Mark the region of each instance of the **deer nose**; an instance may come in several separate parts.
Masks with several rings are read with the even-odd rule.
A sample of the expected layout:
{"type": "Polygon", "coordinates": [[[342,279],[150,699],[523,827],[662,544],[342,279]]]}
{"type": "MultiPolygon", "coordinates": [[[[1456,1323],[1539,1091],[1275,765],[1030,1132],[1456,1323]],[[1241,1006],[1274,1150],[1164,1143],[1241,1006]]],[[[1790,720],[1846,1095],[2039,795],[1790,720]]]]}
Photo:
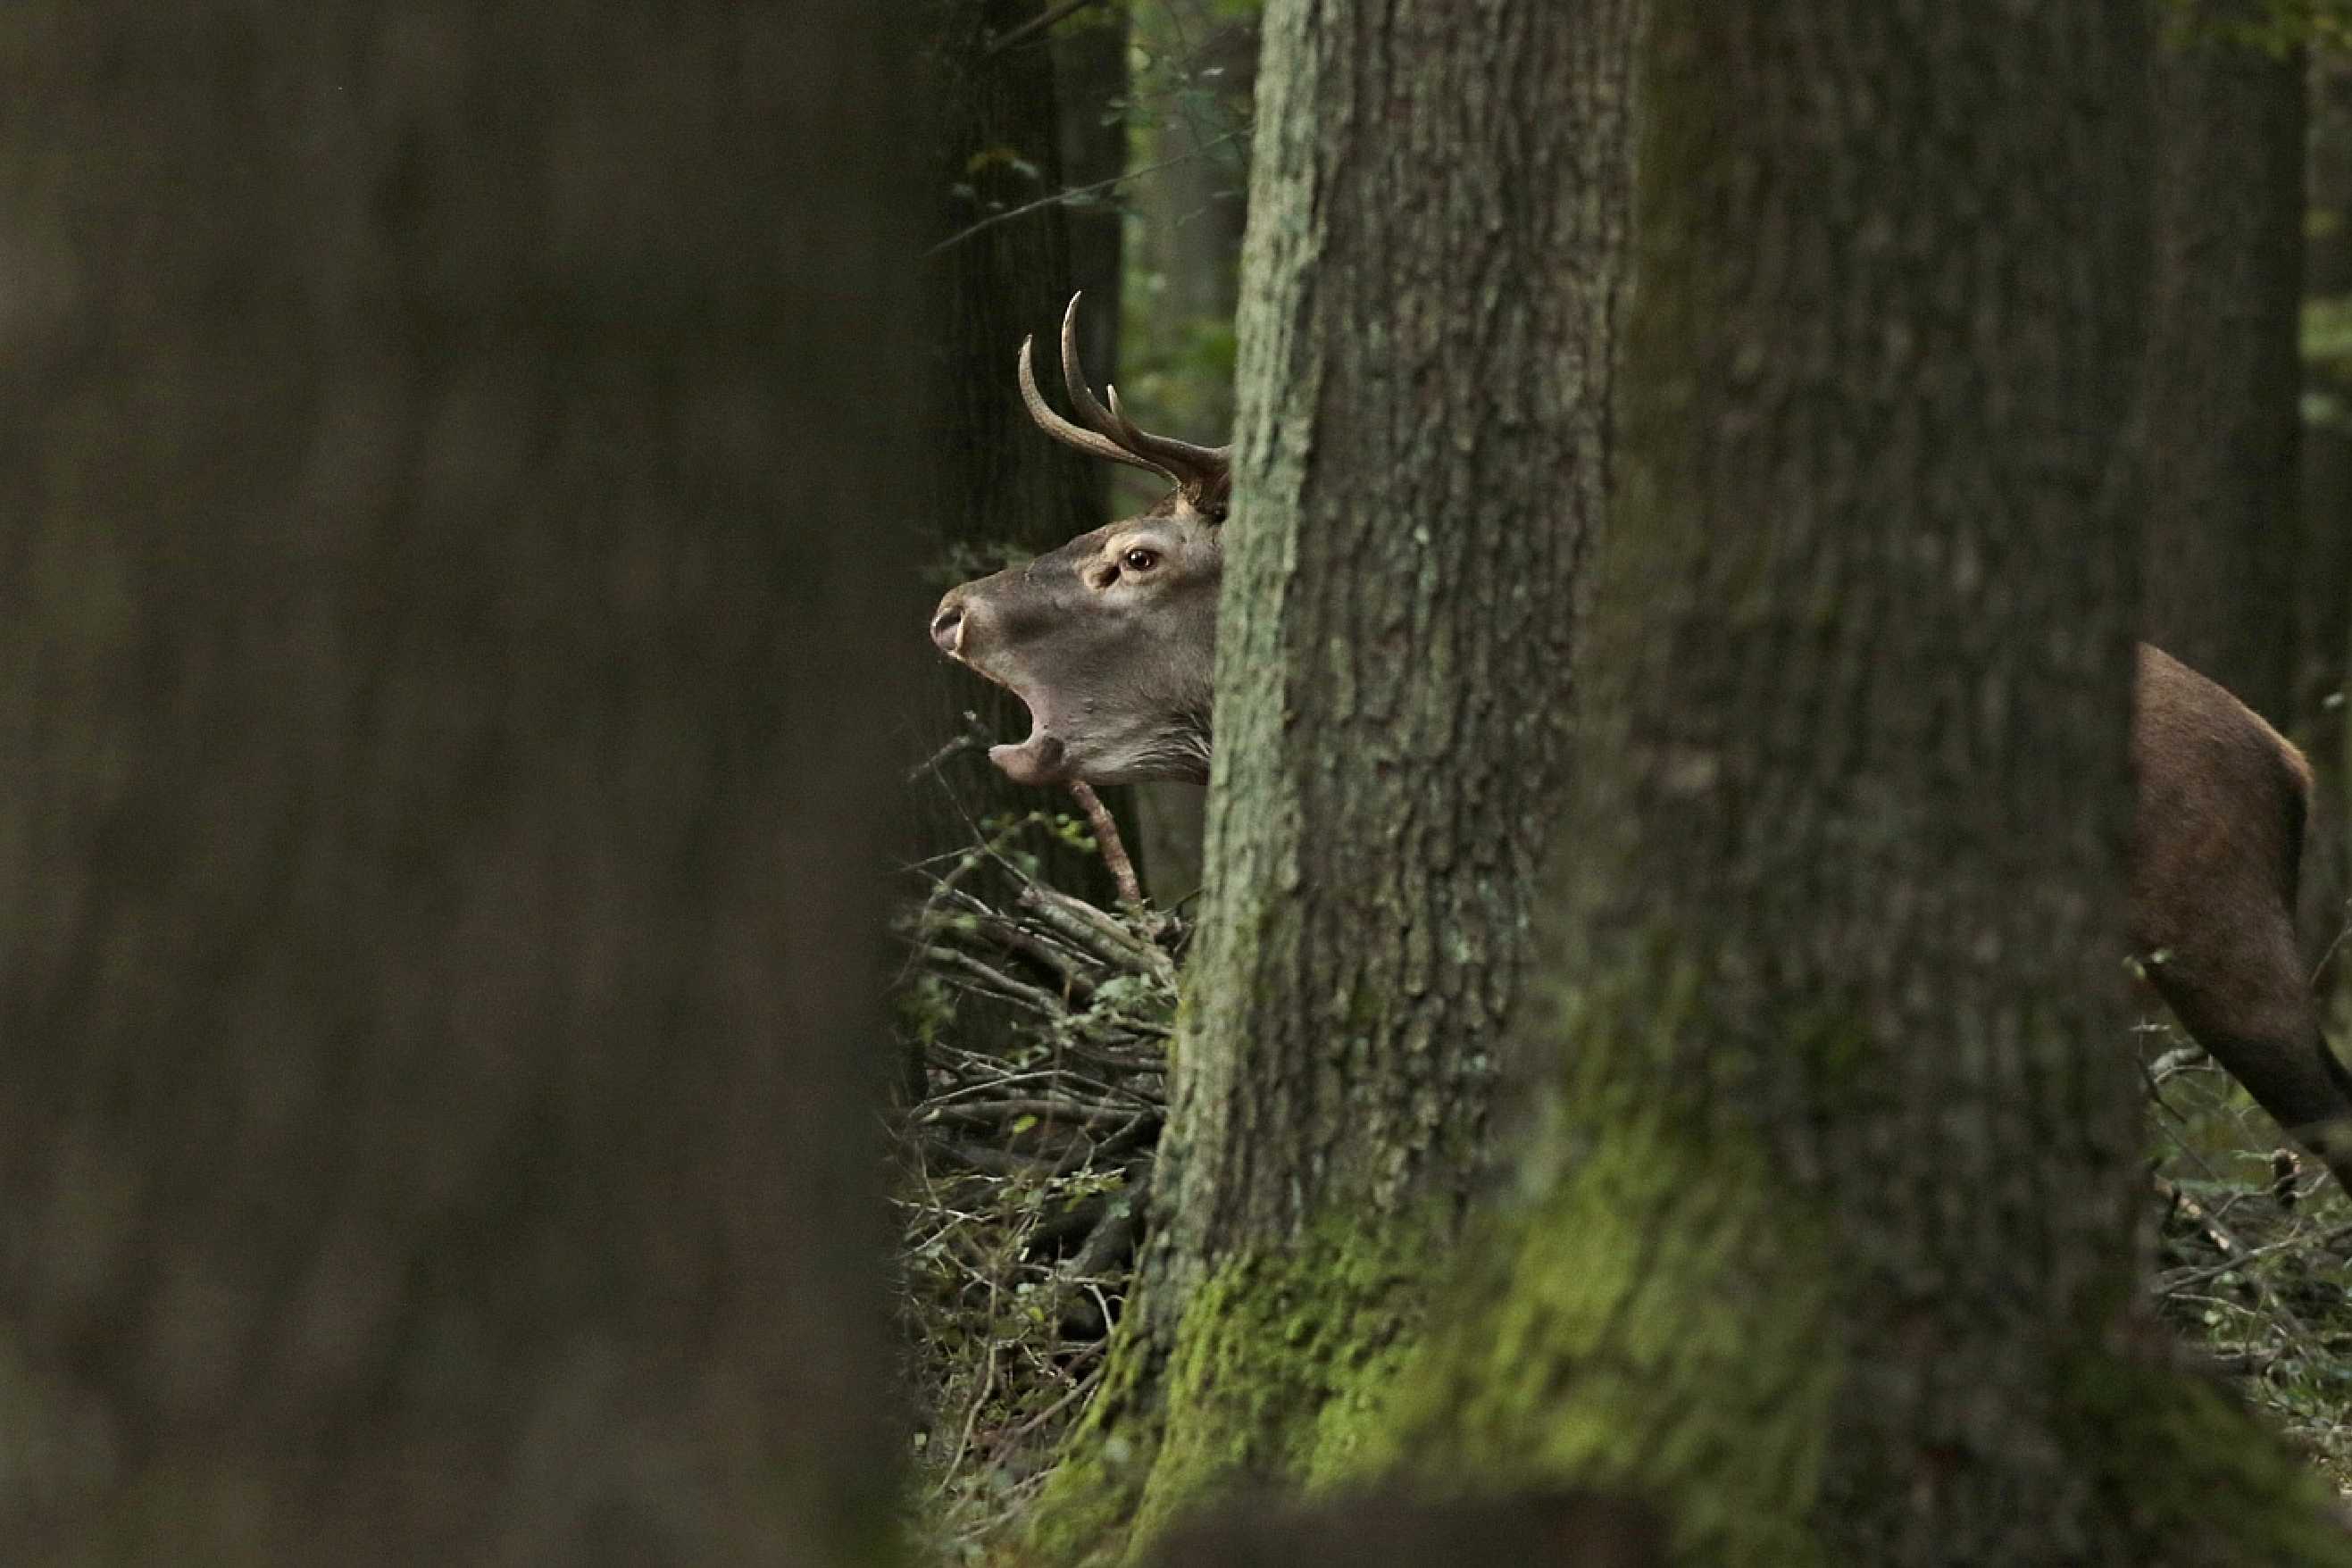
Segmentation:
{"type": "Polygon", "coordinates": [[[940,604],[930,623],[930,636],[936,646],[944,653],[951,657],[957,653],[963,631],[964,609],[960,590],[951,592],[940,604]]]}

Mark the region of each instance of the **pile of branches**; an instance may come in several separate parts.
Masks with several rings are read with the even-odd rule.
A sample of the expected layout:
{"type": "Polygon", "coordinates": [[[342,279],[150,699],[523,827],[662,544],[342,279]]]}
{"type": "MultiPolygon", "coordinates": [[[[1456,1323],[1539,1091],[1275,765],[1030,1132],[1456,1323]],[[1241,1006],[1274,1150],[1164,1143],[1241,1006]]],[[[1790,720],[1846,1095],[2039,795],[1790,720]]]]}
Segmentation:
{"type": "Polygon", "coordinates": [[[1026,845],[1041,835],[1099,847],[1089,824],[1042,813],[991,825],[982,841],[945,867],[918,868],[919,891],[896,921],[906,955],[898,993],[906,1088],[892,1119],[908,1384],[916,1398],[919,1524],[943,1561],[970,1558],[1031,1500],[1057,1442],[1099,1384],[1106,1339],[1122,1304],[1166,1100],[1166,1049],[1174,1017],[1182,923],[1132,899],[1108,910],[1039,881],[1026,845]]]}

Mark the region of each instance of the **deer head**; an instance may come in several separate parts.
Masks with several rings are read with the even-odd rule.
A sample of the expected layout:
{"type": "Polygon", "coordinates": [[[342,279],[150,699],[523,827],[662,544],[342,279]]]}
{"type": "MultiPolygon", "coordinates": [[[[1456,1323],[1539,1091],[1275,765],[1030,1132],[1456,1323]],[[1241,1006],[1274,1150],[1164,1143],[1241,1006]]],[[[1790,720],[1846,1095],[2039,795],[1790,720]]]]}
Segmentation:
{"type": "Polygon", "coordinates": [[[1078,366],[1074,295],[1062,325],[1064,381],[1083,426],[1055,413],[1036,388],[1029,339],[1018,352],[1018,381],[1027,411],[1047,436],[1085,453],[1153,473],[1173,488],[1150,510],[1083,534],[1026,563],[957,587],[943,597],[929,625],[933,641],[948,656],[1012,692],[1029,709],[1033,731],[1024,742],[992,747],[990,759],[1016,782],[1039,784],[1207,779],[1216,609],[1222,570],[1222,530],[1230,494],[1230,447],[1206,447],[1143,431],[1128,417],[1113,387],[1097,402],[1078,366]]]}

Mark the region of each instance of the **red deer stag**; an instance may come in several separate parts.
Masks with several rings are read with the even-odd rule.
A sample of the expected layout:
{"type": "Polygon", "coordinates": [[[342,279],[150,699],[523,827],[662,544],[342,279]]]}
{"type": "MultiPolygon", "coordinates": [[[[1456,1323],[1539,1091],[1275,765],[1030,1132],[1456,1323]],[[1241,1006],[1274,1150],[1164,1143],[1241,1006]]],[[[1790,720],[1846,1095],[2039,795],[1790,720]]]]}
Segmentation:
{"type": "MultiPolygon", "coordinates": [[[[1214,635],[1232,449],[1196,446],[1137,428],[1110,389],[1107,407],[1088,389],[1075,357],[1075,298],[1061,336],[1064,379],[1085,426],[1054,413],[1038,392],[1026,340],[1018,357],[1019,387],[1031,415],[1046,434],[1086,453],[1155,473],[1174,488],[1150,510],[1081,535],[1030,563],[950,590],[930,623],[933,640],[946,654],[1020,697],[1033,717],[1028,739],[992,749],[991,759],[1017,782],[1106,784],[1208,777],[1214,635]]],[[[2224,689],[2146,645],[2139,649],[2132,747],[2137,789],[2128,935],[2151,983],[2189,1031],[2292,1134],[2316,1152],[2352,1190],[2352,1077],[2326,1047],[2294,938],[2293,911],[2312,775],[2297,750],[2224,689]]]]}

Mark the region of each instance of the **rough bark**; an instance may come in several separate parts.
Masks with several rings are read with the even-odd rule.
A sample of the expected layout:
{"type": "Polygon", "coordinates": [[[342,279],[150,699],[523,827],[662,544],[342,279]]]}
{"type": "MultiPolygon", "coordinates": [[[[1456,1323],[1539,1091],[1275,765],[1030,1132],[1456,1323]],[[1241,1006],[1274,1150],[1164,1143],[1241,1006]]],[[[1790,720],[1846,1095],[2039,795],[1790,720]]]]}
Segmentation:
{"type": "Polygon", "coordinates": [[[1624,4],[1483,10],[1432,4],[1278,4],[1268,10],[1244,310],[1238,507],[1227,532],[1209,902],[1192,963],[1155,1194],[1156,1231],[1097,1412],[1046,1507],[1041,1550],[1051,1557],[1142,1536],[1211,1489],[1245,1479],[1300,1479],[1344,1463],[1385,1370],[1410,1340],[1422,1282],[1444,1254],[1483,1155],[1496,1068],[1518,1004],[1533,871],[1563,774],[1574,579],[1605,489],[1608,383],[1624,203],[1624,4]]]}
{"type": "MultiPolygon", "coordinates": [[[[2302,483],[2304,534],[2298,574],[2298,663],[2294,733],[2315,766],[2315,805],[2303,885],[2303,934],[2315,965],[2326,955],[2333,967],[2320,981],[2334,999],[2339,1037],[2352,1019],[2352,970],[2341,942],[2352,915],[2352,770],[2347,770],[2347,672],[2352,670],[2352,353],[2338,342],[2315,351],[2304,366],[2306,395],[2302,483]]],[[[2334,51],[2314,51],[2311,72],[2305,290],[2317,321],[2352,321],[2352,60],[2334,51]]]]}
{"type": "Polygon", "coordinates": [[[1537,1478],[1647,1495],[1690,1564],[2297,1563],[2352,1559],[2317,1485],[2212,1391],[2142,1353],[2134,1309],[2142,1105],[2126,1051],[2122,983],[2137,501],[2124,439],[2138,355],[2147,10],[2136,0],[2010,16],[1780,0],[1661,0],[1644,60],[1636,294],[1621,380],[1625,488],[1597,561],[1580,673],[1589,710],[1547,920],[1559,1048],[1513,1201],[1477,1240],[1433,1353],[1403,1376],[1387,1458],[1487,1489],[1537,1478]]]}
{"type": "Polygon", "coordinates": [[[2293,718],[2300,371],[2297,342],[2301,294],[2305,130],[2303,52],[2263,49],[2229,31],[2259,7],[2248,0],[2189,0],[2167,11],[2151,75],[2156,101],[2154,243],[2143,428],[2147,469],[2144,636],[2226,688],[2276,725],[2293,718]]]}
{"type": "Polygon", "coordinates": [[[891,1505],[869,1069],[878,1059],[877,826],[895,792],[873,713],[901,670],[888,615],[918,496],[897,443],[913,359],[881,324],[909,320],[918,233],[890,113],[905,94],[887,10],[848,1],[580,25],[551,8],[40,5],[13,16],[0,145],[8,300],[1,309],[0,742],[13,771],[0,821],[0,1555],[12,1563],[869,1563],[884,1557],[891,1505]]]}
{"type": "MultiPolygon", "coordinates": [[[[924,341],[930,346],[927,415],[905,437],[938,452],[929,512],[933,533],[932,569],[919,578],[903,616],[908,637],[920,639],[933,601],[949,586],[1056,545],[1106,521],[1106,467],[1047,438],[1031,423],[1015,389],[1014,355],[1024,335],[1052,344],[1074,284],[1068,209],[1052,199],[1064,186],[1053,48],[1038,35],[997,47],[1045,11],[1040,0],[929,0],[931,44],[927,97],[934,118],[939,226],[928,264],[924,341]]],[[[1071,810],[1066,795],[1012,784],[974,751],[959,755],[916,792],[919,838],[927,854],[954,853],[972,843],[971,821],[1000,813],[1071,810]]],[[[961,669],[935,661],[926,702],[914,708],[908,760],[919,760],[959,733],[963,711],[975,711],[992,738],[1018,741],[1030,728],[1020,701],[961,669]]],[[[1053,883],[1107,904],[1117,896],[1106,871],[1093,856],[1040,837],[1027,843],[1053,883]]],[[[1121,820],[1130,820],[1126,790],[1101,792],[1121,820]]]]}

